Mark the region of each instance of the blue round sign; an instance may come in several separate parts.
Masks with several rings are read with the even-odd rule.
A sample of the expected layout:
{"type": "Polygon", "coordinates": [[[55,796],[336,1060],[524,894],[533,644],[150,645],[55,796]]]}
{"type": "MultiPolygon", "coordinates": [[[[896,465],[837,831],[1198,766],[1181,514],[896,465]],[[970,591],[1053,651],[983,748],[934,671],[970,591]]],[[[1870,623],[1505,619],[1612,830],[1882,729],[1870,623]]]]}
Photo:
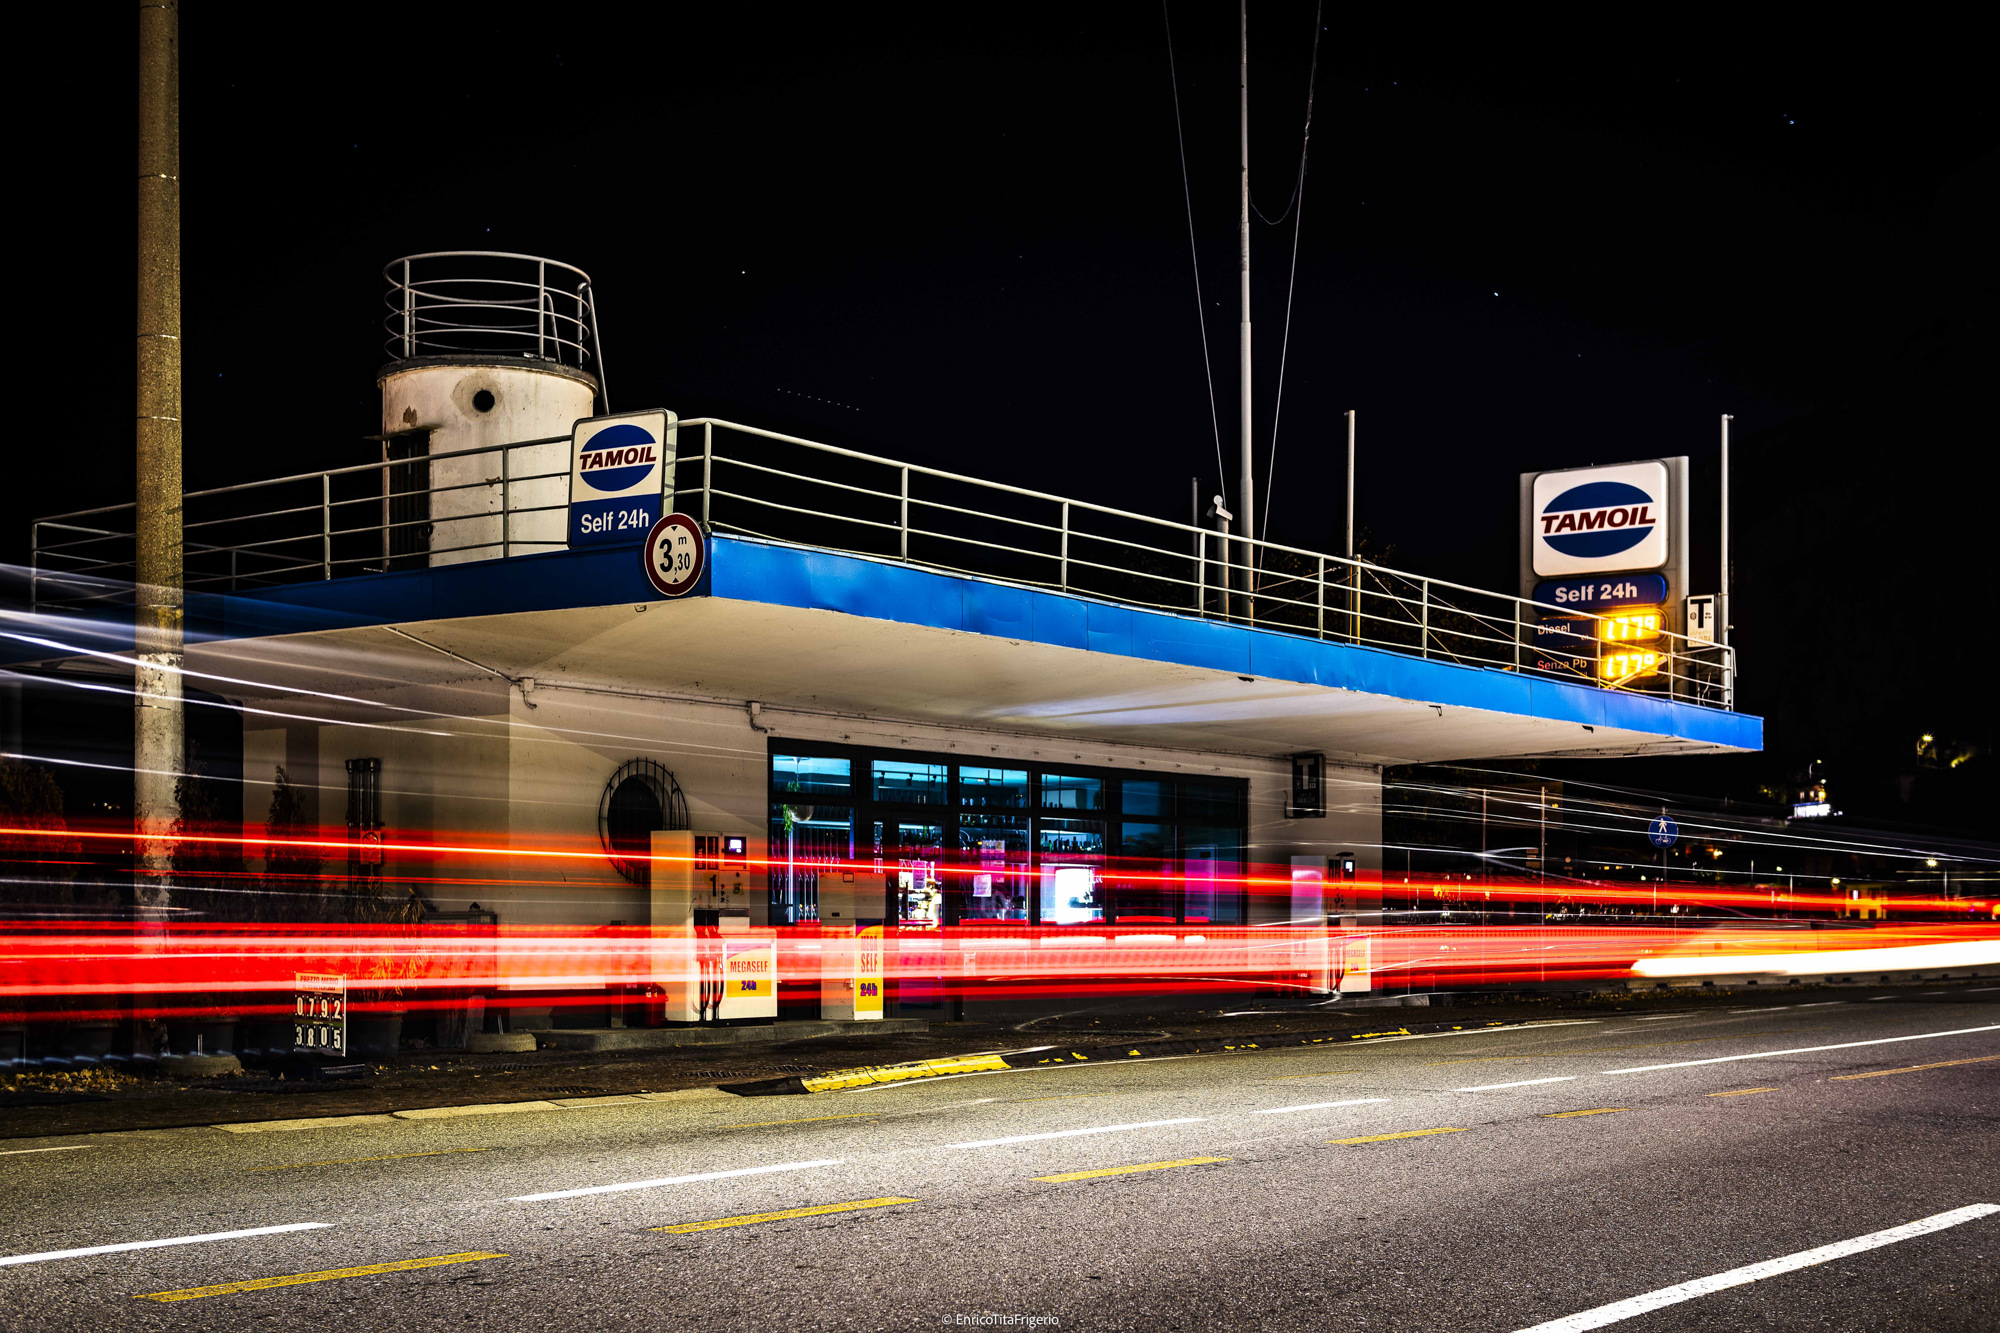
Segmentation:
{"type": "Polygon", "coordinates": [[[1678,837],[1678,826],[1674,820],[1664,813],[1650,823],[1648,830],[1649,841],[1657,847],[1664,848],[1671,847],[1678,837]]]}

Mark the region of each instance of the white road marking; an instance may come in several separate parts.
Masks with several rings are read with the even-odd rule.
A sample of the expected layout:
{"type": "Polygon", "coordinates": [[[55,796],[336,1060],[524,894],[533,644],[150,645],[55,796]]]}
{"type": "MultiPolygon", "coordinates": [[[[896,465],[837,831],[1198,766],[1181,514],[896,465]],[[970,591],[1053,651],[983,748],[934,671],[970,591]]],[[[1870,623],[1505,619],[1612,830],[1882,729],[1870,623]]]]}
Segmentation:
{"type": "Polygon", "coordinates": [[[1262,1108],[1253,1113],[1261,1114],[1273,1114],[1388,1102],[1387,1098],[1360,1098],[1338,1101],[1306,1104],[1273,1108],[1262,1108]]]}
{"type": "Polygon", "coordinates": [[[826,1159],[692,1174],[648,1180],[533,1194],[525,1196],[513,1196],[510,1201],[525,1202],[538,1202],[648,1189],[680,1184],[828,1167],[844,1164],[842,1159],[826,1159]]]}
{"type": "Polygon", "coordinates": [[[62,1146],[0,1151],[0,1156],[13,1155],[23,1155],[67,1151],[85,1150],[96,1145],[71,1145],[62,1146]]]}
{"type": "Polygon", "coordinates": [[[1825,1007],[1845,1004],[1845,1001],[1828,1001],[1824,1002],[1801,1003],[1796,1007],[1825,1007]]]}
{"type": "Polygon", "coordinates": [[[1727,1011],[1732,1014],[1745,1014],[1765,1012],[1772,1012],[1791,1008],[1791,1005],[1774,1005],[1772,1006],[1760,1006],[1752,1008],[1740,1009],[1727,1011]]]}
{"type": "Polygon", "coordinates": [[[328,1228],[334,1224],[311,1222],[220,1232],[1,1257],[0,1267],[71,1258],[261,1236],[328,1228]]]}
{"type": "Polygon", "coordinates": [[[2000,1211],[2000,1204],[1976,1204],[1942,1213],[1915,1222],[1665,1288],[1522,1329],[1517,1333],[1581,1333],[1705,1295],[1953,1227],[2000,1211]]]}
{"type": "Polygon", "coordinates": [[[1566,1081],[1574,1081],[1578,1076],[1556,1076],[1489,1085],[1483,1085],[1454,1089],[1455,1092],[1477,1092],[1512,1088],[1566,1081]]]}
{"type": "Polygon", "coordinates": [[[1116,1132],[1146,1128],[1204,1122],[1207,1117],[1190,1117],[1021,1135],[949,1144],[944,1147],[955,1149],[964,1149],[1006,1145],[1034,1141],[1116,1132]]]}
{"type": "Polygon", "coordinates": [[[1662,1021],[1675,1018],[1690,1016],[1688,1013],[1677,1013],[1670,1014],[1647,1016],[1636,1018],[1635,1021],[1662,1021]]]}
{"type": "Polygon", "coordinates": [[[2000,1024],[1900,1037],[1753,1053],[1602,1071],[1607,1074],[1622,1074],[1705,1065],[1795,1054],[1862,1047],[2000,1030],[2000,1024]]]}

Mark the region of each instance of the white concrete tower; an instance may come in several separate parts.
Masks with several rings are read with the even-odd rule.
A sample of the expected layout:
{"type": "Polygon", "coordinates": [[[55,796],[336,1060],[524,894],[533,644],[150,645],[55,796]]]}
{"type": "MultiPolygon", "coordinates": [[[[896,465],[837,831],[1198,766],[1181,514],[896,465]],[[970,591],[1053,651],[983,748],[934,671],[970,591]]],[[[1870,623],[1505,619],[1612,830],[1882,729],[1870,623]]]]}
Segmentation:
{"type": "Polygon", "coordinates": [[[561,549],[566,545],[570,433],[575,420],[606,411],[594,298],[588,275],[569,265],[539,257],[495,252],[440,252],[402,257],[385,267],[389,363],[380,371],[384,460],[409,460],[405,467],[385,469],[383,562],[390,567],[435,566],[561,549]],[[502,448],[536,440],[555,442],[502,448]]]}

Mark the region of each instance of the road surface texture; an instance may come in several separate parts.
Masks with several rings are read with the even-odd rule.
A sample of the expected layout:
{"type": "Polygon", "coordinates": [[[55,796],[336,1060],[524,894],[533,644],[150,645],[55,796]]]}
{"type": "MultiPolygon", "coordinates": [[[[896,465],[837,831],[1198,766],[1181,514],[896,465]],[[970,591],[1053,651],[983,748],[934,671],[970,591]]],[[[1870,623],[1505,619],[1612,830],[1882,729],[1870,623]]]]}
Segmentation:
{"type": "Polygon", "coordinates": [[[1525,1330],[1993,1330],[2000,1327],[2000,987],[1901,996],[1621,1015],[1313,1049],[1196,1056],[979,1074],[811,1096],[740,1098],[708,1088],[514,1108],[9,1140],[0,1144],[0,1323],[10,1329],[600,1329],[1525,1330]]]}

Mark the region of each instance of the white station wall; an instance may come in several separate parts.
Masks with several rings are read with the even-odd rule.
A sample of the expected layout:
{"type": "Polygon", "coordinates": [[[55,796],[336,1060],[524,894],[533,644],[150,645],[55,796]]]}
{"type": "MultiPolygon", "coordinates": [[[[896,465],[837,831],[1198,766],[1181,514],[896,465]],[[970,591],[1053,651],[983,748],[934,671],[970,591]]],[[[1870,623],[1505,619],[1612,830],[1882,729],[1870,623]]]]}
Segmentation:
{"type": "MultiPolygon", "coordinates": [[[[571,434],[575,420],[593,415],[595,384],[579,376],[527,366],[423,364],[392,370],[380,379],[384,433],[426,428],[431,455],[571,434]]],[[[430,469],[433,567],[501,557],[504,549],[520,555],[566,547],[570,452],[566,441],[509,450],[502,452],[433,460],[430,469]],[[515,513],[502,531],[503,494],[506,509],[515,513]]]]}
{"type": "MultiPolygon", "coordinates": [[[[246,732],[243,819],[253,840],[263,829],[276,764],[309,792],[330,837],[344,833],[346,758],[379,757],[384,819],[393,837],[442,845],[494,847],[491,858],[447,853],[438,860],[391,856],[384,872],[426,878],[425,895],[440,909],[461,910],[476,902],[514,924],[644,924],[648,895],[616,874],[603,852],[597,817],[607,783],[620,766],[636,757],[656,760],[674,774],[687,800],[691,827],[702,832],[745,835],[753,858],[766,855],[769,734],[753,728],[743,703],[656,699],[543,684],[527,695],[497,679],[453,686],[447,696],[455,717],[415,719],[406,725],[296,727],[246,732]]],[[[1285,869],[1294,855],[1355,853],[1364,876],[1381,868],[1381,782],[1377,767],[1327,765],[1325,818],[1288,819],[1289,761],[1125,746],[1084,745],[972,730],[819,716],[766,707],[760,719],[780,740],[818,741],[1034,764],[1038,762],[1247,779],[1249,786],[1249,854],[1252,862],[1285,869]]],[[[440,692],[414,688],[375,695],[382,703],[446,711],[440,692]]],[[[1283,892],[1252,897],[1252,923],[1282,919],[1290,912],[1283,892]]],[[[343,873],[339,858],[327,859],[329,874],[343,873]]]]}

